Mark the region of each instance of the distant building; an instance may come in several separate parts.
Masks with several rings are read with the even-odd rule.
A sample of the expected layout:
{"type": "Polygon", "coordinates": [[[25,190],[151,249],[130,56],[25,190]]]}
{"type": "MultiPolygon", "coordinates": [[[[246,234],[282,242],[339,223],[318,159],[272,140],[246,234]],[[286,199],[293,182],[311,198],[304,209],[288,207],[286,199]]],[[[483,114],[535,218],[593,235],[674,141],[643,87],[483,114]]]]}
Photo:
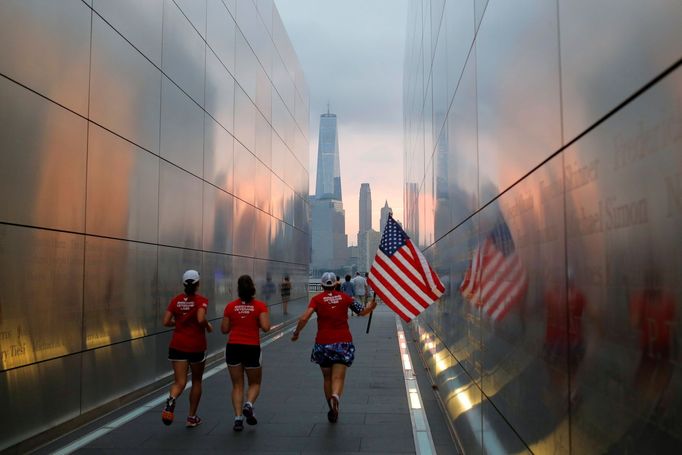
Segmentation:
{"type": "Polygon", "coordinates": [[[335,271],[347,265],[349,255],[347,237],[345,233],[345,212],[341,202],[326,196],[312,199],[312,255],[311,268],[315,271],[335,271]]]}
{"type": "Polygon", "coordinates": [[[316,194],[310,198],[311,204],[311,272],[314,276],[323,271],[337,271],[348,266],[350,254],[345,227],[345,213],[342,202],[338,143],[337,122],[336,114],[328,112],[320,116],[318,156],[316,183],[316,194]]]}
{"type": "Polygon", "coordinates": [[[362,183],[360,188],[359,201],[359,233],[361,233],[372,229],[372,209],[371,192],[369,183],[362,183]]]}
{"type": "Polygon", "coordinates": [[[389,214],[391,214],[392,210],[388,205],[387,201],[386,200],[384,207],[381,208],[380,223],[379,229],[381,233],[382,232],[387,222],[389,214]]]}
{"type": "Polygon", "coordinates": [[[330,195],[334,200],[342,201],[342,195],[340,173],[340,167],[337,124],[337,116],[329,112],[320,116],[316,185],[316,197],[321,197],[325,195],[330,195]]]}
{"type": "Polygon", "coordinates": [[[380,232],[371,229],[358,234],[358,271],[363,272],[368,272],[372,264],[374,257],[379,246],[381,236],[380,232]]]}

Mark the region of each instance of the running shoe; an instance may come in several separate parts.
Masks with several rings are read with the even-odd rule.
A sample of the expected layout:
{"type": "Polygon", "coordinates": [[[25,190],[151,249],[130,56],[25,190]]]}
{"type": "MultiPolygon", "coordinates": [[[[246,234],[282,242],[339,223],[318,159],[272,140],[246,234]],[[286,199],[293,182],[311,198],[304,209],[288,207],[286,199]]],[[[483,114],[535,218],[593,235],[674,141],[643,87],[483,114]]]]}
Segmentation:
{"type": "Polygon", "coordinates": [[[233,430],[237,432],[241,432],[244,428],[244,424],[242,419],[235,419],[234,421],[233,430]]]}
{"type": "Polygon", "coordinates": [[[197,416],[188,416],[187,419],[186,423],[186,427],[191,428],[195,427],[201,424],[202,422],[201,418],[197,416]]]}
{"type": "Polygon", "coordinates": [[[338,419],[339,409],[339,400],[337,396],[333,395],[330,399],[330,408],[331,408],[327,415],[329,422],[334,423],[336,423],[338,419]]]}
{"type": "Polygon", "coordinates": [[[245,403],[242,410],[243,414],[246,418],[246,423],[250,425],[255,425],[257,424],[257,420],[254,413],[253,406],[249,402],[245,403]]]}
{"type": "Polygon", "coordinates": [[[162,420],[165,425],[169,425],[173,422],[174,414],[175,402],[175,398],[170,397],[166,400],[166,404],[164,409],[162,412],[162,420]]]}

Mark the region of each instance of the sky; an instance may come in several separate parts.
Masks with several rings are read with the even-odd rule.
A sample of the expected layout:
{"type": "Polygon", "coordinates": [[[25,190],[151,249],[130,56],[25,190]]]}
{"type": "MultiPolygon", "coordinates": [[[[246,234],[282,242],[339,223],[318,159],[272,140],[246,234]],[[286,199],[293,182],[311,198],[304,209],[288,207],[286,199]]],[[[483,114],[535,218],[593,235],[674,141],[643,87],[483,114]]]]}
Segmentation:
{"type": "Polygon", "coordinates": [[[403,135],[402,86],[407,0],[274,0],[302,66],[310,94],[310,193],[314,194],[320,114],[325,113],[329,102],[331,113],[337,113],[342,190],[349,244],[357,244],[359,192],[361,183],[369,183],[372,195],[372,228],[379,230],[380,209],[387,200],[397,220],[403,221],[403,135]]]}

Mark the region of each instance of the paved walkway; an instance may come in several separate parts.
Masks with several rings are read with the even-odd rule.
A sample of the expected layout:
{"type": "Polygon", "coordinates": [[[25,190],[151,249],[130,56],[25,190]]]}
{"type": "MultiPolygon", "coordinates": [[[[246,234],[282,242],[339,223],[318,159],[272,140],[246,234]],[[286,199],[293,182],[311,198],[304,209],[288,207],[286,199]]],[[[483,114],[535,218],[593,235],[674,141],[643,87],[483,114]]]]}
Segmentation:
{"type": "MultiPolygon", "coordinates": [[[[164,453],[171,452],[194,453],[292,453],[415,453],[409,410],[396,335],[396,324],[394,314],[381,305],[375,312],[370,333],[365,335],[367,318],[351,317],[350,322],[356,348],[356,361],[348,371],[345,392],[342,397],[338,424],[330,424],[326,417],[327,407],[322,390],[322,377],[318,367],[308,360],[316,329],[316,321],[311,321],[295,344],[288,334],[263,348],[264,376],[261,395],[256,404],[258,426],[246,426],[241,434],[232,431],[233,414],[229,397],[230,389],[227,371],[223,370],[205,380],[203,396],[199,411],[204,423],[195,429],[184,428],[188,405],[188,391],[184,392],[176,407],[176,422],[167,428],[160,421],[160,405],[79,449],[77,453],[164,453]]],[[[452,453],[452,445],[434,437],[439,453],[452,453]]],[[[38,452],[51,452],[59,446],[52,445],[38,452]]],[[[80,434],[92,431],[92,426],[80,434]]],[[[70,441],[79,435],[70,435],[70,441]]],[[[413,357],[417,365],[421,360],[413,357]]]]}

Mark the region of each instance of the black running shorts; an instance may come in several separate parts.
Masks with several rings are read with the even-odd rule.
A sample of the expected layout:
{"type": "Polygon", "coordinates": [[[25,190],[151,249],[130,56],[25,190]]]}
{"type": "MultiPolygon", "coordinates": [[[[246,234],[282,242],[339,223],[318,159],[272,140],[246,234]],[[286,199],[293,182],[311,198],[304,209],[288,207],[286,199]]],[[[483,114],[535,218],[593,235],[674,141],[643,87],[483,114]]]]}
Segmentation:
{"type": "Polygon", "coordinates": [[[242,366],[245,368],[257,368],[261,367],[261,362],[262,358],[261,353],[261,349],[259,345],[227,344],[225,358],[228,366],[242,366]]]}
{"type": "Polygon", "coordinates": [[[206,359],[206,351],[198,352],[186,352],[177,350],[173,348],[169,348],[168,360],[173,361],[186,361],[192,364],[197,363],[203,363],[206,359]]]}

